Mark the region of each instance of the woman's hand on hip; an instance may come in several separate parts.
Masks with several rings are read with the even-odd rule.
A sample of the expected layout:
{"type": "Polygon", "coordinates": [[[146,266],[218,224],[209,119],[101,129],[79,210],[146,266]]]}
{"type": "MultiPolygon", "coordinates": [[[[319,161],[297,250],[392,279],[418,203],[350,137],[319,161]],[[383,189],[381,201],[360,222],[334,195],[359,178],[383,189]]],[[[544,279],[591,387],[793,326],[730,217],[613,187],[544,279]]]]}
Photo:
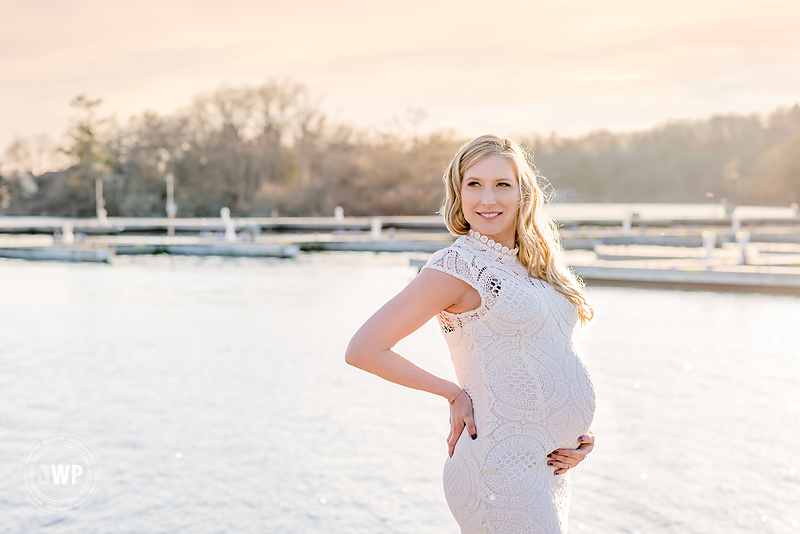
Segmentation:
{"type": "Polygon", "coordinates": [[[474,418],[472,402],[466,391],[462,389],[450,406],[450,432],[447,439],[448,447],[448,454],[452,458],[456,444],[465,427],[472,439],[477,439],[477,430],[474,423],[474,418]]]}
{"type": "Polygon", "coordinates": [[[570,469],[575,467],[584,460],[589,453],[593,450],[595,442],[594,435],[590,429],[587,434],[580,437],[579,440],[582,444],[576,449],[557,449],[548,455],[548,465],[556,468],[554,475],[560,475],[565,473],[570,469]]]}

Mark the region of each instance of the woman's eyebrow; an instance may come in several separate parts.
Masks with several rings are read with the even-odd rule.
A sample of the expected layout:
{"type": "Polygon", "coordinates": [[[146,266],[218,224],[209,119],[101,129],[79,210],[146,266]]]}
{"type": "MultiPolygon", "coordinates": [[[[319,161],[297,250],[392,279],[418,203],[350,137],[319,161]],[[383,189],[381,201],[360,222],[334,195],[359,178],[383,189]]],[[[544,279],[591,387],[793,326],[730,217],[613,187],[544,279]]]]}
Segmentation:
{"type": "Polygon", "coordinates": [[[487,178],[472,176],[467,176],[463,179],[466,181],[468,180],[485,181],[493,181],[497,182],[504,181],[514,181],[514,177],[487,178]]]}

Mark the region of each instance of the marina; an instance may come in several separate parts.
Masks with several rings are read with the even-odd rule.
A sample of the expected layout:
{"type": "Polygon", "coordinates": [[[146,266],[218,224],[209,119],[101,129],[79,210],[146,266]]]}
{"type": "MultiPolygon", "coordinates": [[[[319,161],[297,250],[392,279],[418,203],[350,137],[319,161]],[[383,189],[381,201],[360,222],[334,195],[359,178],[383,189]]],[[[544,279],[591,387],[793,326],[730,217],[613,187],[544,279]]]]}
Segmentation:
{"type": "MultiPolygon", "coordinates": [[[[589,284],[647,285],[673,287],[800,292],[800,218],[796,205],[788,208],[741,206],[729,211],[724,205],[616,204],[554,204],[546,207],[558,225],[569,266],[589,284]]],[[[411,253],[410,265],[420,268],[430,254],[451,244],[453,240],[439,217],[423,216],[373,217],[344,217],[340,210],[332,217],[232,217],[224,207],[219,218],[141,218],[119,217],[76,219],[52,217],[0,217],[0,257],[37,261],[114,263],[116,256],[160,254],[194,256],[294,258],[303,253],[336,252],[411,253]]]]}

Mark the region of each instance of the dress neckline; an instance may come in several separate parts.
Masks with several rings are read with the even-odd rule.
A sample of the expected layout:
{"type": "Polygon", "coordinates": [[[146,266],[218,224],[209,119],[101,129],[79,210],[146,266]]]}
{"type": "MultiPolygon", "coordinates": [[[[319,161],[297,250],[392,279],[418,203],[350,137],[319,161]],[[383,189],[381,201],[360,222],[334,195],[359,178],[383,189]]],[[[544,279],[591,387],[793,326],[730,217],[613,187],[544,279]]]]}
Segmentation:
{"type": "Polygon", "coordinates": [[[516,256],[519,251],[518,247],[511,249],[485,236],[474,230],[470,229],[468,232],[468,236],[491,249],[496,251],[503,255],[511,257],[516,256]]]}

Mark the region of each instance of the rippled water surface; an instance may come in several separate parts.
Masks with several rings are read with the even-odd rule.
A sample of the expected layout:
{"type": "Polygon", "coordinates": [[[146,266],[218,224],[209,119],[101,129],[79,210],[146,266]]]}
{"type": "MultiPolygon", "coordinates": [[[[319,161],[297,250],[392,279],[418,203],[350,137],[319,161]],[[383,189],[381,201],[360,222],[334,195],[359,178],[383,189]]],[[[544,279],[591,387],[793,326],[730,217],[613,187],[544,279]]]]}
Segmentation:
{"type": "MultiPolygon", "coordinates": [[[[411,280],[415,273],[403,255],[319,254],[292,260],[237,260],[156,257],[118,258],[114,265],[66,265],[0,260],[0,532],[162,533],[459,533],[444,499],[441,481],[448,429],[448,406],[442,398],[394,385],[344,364],[343,351],[352,333],[378,307],[411,280]],[[38,437],[65,431],[86,440],[98,454],[103,470],[102,486],[90,505],[70,515],[51,515],[31,505],[20,487],[19,465],[27,449],[38,437]]],[[[572,474],[573,490],[570,533],[669,533],[800,532],[800,298],[781,296],[590,287],[597,320],[577,334],[576,344],[598,389],[597,450],[572,474]]],[[[405,356],[433,373],[455,380],[446,346],[432,321],[398,347],[405,356]]]]}

